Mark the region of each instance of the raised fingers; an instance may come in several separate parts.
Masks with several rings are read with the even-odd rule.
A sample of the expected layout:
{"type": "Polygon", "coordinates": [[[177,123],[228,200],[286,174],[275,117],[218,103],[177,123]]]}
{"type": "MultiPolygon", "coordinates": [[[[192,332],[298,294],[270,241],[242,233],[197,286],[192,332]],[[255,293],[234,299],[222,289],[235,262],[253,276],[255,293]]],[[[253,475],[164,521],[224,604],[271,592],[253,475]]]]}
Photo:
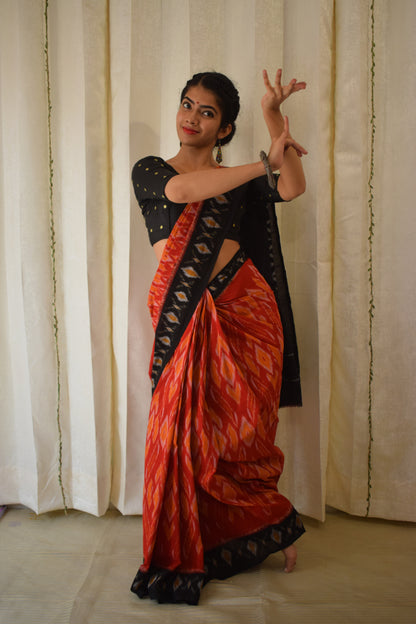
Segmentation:
{"type": "Polygon", "coordinates": [[[292,139],[291,138],[286,140],[285,145],[285,150],[289,147],[293,147],[295,150],[298,156],[301,157],[308,154],[308,151],[298,143],[292,139]]]}
{"type": "Polygon", "coordinates": [[[263,69],[263,79],[265,87],[269,90],[273,90],[273,88],[270,82],[267,71],[266,69],[263,69]]]}
{"type": "Polygon", "coordinates": [[[276,72],[275,80],[275,84],[278,89],[281,89],[281,84],[282,70],[280,67],[276,72]]]}
{"type": "Polygon", "coordinates": [[[285,114],[284,119],[284,126],[282,134],[285,139],[285,151],[289,147],[293,147],[297,153],[299,157],[308,153],[306,149],[294,140],[289,134],[289,121],[287,116],[285,114]]]}
{"type": "MultiPolygon", "coordinates": [[[[277,93],[282,93],[285,99],[294,92],[301,90],[306,88],[306,82],[302,81],[298,82],[294,77],[287,85],[282,85],[282,69],[280,68],[276,71],[275,80],[275,89],[277,93]]],[[[268,75],[267,74],[266,70],[263,71],[268,75]]],[[[268,80],[268,86],[270,83],[268,80]]]]}
{"type": "Polygon", "coordinates": [[[294,79],[293,79],[290,84],[294,83],[293,84],[292,88],[292,92],[298,91],[306,88],[306,82],[302,81],[303,82],[298,82],[294,79]]]}

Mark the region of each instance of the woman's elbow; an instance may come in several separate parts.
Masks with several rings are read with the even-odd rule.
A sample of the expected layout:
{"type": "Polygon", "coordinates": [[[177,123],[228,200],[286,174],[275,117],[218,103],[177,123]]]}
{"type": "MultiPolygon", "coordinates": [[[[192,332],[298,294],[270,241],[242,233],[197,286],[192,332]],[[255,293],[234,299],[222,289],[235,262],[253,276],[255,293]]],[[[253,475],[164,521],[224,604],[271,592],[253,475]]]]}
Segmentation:
{"type": "Polygon", "coordinates": [[[304,193],[306,189],[306,182],[304,178],[302,181],[298,181],[295,186],[294,184],[290,187],[284,187],[279,191],[282,198],[286,201],[291,201],[295,199],[304,193]]]}
{"type": "Polygon", "coordinates": [[[306,189],[306,181],[304,178],[297,186],[295,193],[295,197],[297,197],[305,193],[306,189]]]}
{"type": "Polygon", "coordinates": [[[188,202],[189,190],[185,185],[183,185],[179,179],[179,176],[175,176],[169,180],[165,187],[164,192],[165,197],[171,202],[181,204],[188,202]]]}

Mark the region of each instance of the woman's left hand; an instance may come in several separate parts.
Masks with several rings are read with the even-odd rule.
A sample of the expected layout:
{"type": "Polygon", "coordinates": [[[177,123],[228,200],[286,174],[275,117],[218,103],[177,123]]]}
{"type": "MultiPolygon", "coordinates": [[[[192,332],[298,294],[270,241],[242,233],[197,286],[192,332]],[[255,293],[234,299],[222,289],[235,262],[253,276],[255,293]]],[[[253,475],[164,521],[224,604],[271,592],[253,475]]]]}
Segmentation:
{"type": "Polygon", "coordinates": [[[261,105],[264,111],[276,112],[280,110],[281,105],[291,94],[306,88],[306,82],[299,82],[295,79],[291,80],[288,85],[281,85],[282,69],[277,69],[274,86],[270,83],[267,71],[263,69],[263,78],[266,89],[266,92],[262,98],[261,105]]]}
{"type": "Polygon", "coordinates": [[[290,135],[288,117],[284,116],[284,125],[283,130],[279,137],[273,138],[271,144],[268,156],[269,162],[273,171],[280,169],[283,163],[285,152],[289,147],[293,147],[299,157],[308,154],[307,150],[294,140],[290,135]]]}

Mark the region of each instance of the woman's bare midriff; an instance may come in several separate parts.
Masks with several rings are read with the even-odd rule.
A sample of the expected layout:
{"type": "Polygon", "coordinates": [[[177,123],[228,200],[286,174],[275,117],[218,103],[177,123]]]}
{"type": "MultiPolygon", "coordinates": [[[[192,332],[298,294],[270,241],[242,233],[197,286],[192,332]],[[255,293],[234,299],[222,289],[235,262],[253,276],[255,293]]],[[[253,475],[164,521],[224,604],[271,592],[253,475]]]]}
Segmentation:
{"type": "MultiPolygon", "coordinates": [[[[222,245],[212,272],[210,276],[210,281],[223,269],[237,252],[239,250],[240,246],[238,242],[230,239],[225,239],[222,245]]],[[[156,242],[153,246],[158,261],[159,263],[168,239],[163,239],[156,242]]]]}

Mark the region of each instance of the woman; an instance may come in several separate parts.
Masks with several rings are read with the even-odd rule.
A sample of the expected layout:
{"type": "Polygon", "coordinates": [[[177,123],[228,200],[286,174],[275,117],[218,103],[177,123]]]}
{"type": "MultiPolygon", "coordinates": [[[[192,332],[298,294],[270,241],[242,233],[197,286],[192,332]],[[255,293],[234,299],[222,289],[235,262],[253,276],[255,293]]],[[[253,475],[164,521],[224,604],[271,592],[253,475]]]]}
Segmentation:
{"type": "Polygon", "coordinates": [[[284,550],[286,571],[293,571],[297,558],[293,543],[305,530],[291,503],[277,491],[276,485],[283,467],[283,454],[274,444],[279,404],[301,404],[296,341],[274,210],[274,202],[293,199],[304,191],[305,181],[299,156],[307,152],[290,137],[287,118],[283,119],[279,106],[290,94],[307,86],[294,80],[282,87],[280,69],[273,87],[264,71],[266,92],[262,100],[263,114],[272,139],[268,159],[236,167],[220,167],[213,157],[213,149],[231,141],[239,108],[239,95],[229,78],[215,72],[196,74],[183,89],[176,121],[180,145],[179,153],[168,161],[153,156],[142,159],[133,167],[133,184],[159,264],[149,295],[149,306],[155,331],[155,341],[150,372],[153,389],[146,444],[143,524],[145,558],[130,589],[140,597],[148,596],[161,602],[186,602],[197,605],[202,586],[212,578],[225,578],[260,562],[272,552],[284,550]],[[280,177],[271,173],[279,168],[280,177]]]}

